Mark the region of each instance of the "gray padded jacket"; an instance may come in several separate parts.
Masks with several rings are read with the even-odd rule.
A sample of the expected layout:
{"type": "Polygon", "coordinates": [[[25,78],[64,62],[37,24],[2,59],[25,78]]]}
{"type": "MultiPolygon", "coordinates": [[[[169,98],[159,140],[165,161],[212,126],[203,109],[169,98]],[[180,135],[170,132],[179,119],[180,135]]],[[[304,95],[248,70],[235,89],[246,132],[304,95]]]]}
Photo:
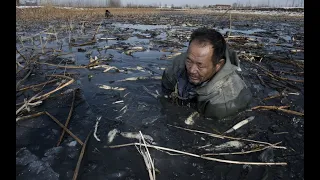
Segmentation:
{"type": "MultiPolygon", "coordinates": [[[[225,56],[226,57],[226,61],[222,68],[216,73],[212,79],[207,82],[204,86],[196,87],[195,91],[196,93],[196,104],[197,110],[205,116],[210,118],[217,119],[221,119],[231,115],[233,115],[240,111],[245,109],[252,99],[252,95],[250,91],[247,87],[245,83],[237,73],[236,70],[239,66],[239,60],[235,52],[228,48],[227,48],[225,56]]],[[[176,88],[179,86],[178,77],[182,77],[178,74],[186,73],[185,62],[187,54],[183,53],[175,58],[172,63],[164,72],[162,78],[162,87],[163,91],[170,92],[177,92],[176,88]]]]}

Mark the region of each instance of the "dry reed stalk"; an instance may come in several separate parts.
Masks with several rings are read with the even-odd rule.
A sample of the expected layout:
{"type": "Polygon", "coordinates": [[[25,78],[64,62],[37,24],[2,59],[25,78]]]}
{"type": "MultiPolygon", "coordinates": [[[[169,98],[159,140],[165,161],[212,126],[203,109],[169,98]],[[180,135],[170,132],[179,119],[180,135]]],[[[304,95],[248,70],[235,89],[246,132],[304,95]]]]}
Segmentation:
{"type": "Polygon", "coordinates": [[[265,83],[258,73],[256,73],[256,74],[262,85],[266,87],[266,84],[265,83]]]}
{"type": "Polygon", "coordinates": [[[227,136],[215,134],[201,131],[189,129],[176,126],[168,124],[167,125],[169,126],[184,130],[192,132],[196,132],[197,133],[209,135],[209,136],[222,139],[226,139],[239,140],[244,141],[257,143],[267,145],[274,147],[272,148],[286,149],[286,147],[280,146],[276,146],[270,143],[266,142],[259,141],[247,139],[242,138],[238,138],[227,136]]]}
{"type": "MultiPolygon", "coordinates": [[[[159,150],[159,149],[162,150],[177,153],[190,156],[199,158],[207,160],[219,162],[226,163],[234,164],[249,165],[260,165],[266,166],[275,165],[279,165],[283,166],[288,164],[285,162],[264,163],[260,162],[247,162],[237,161],[218,159],[219,158],[206,157],[195,154],[177,150],[163,147],[152,145],[145,145],[148,147],[153,148],[159,150]]],[[[142,145],[144,144],[138,143],[127,143],[129,144],[125,144],[110,146],[103,146],[106,148],[117,148],[131,146],[142,145]]]]}
{"type": "MultiPolygon", "coordinates": [[[[262,151],[269,148],[272,148],[272,146],[265,146],[265,147],[253,150],[240,152],[226,153],[208,153],[200,155],[202,156],[214,156],[229,155],[239,155],[248,154],[250,153],[262,151]]],[[[277,145],[281,143],[282,142],[279,142],[272,145],[277,145]]]]}
{"type": "Polygon", "coordinates": [[[40,93],[36,94],[36,95],[32,97],[28,100],[26,101],[25,99],[25,102],[23,102],[21,107],[17,110],[16,111],[16,115],[20,113],[18,112],[20,112],[30,104],[28,103],[32,103],[30,102],[34,100],[39,96],[40,93]]]}
{"type": "MultiPolygon", "coordinates": [[[[76,92],[76,90],[73,90],[73,97],[71,107],[66,121],[65,126],[66,127],[68,127],[69,122],[71,118],[74,107],[75,98],[76,92]]],[[[62,141],[63,137],[65,133],[65,130],[63,130],[61,135],[57,144],[58,147],[62,141]]]]}
{"type": "Polygon", "coordinates": [[[33,114],[20,117],[18,117],[16,118],[16,122],[21,121],[19,120],[24,120],[36,117],[40,116],[46,113],[44,112],[40,112],[33,114]]]}
{"type": "Polygon", "coordinates": [[[46,65],[50,66],[54,66],[58,68],[63,68],[74,69],[78,69],[87,68],[87,66],[73,66],[69,65],[67,66],[52,64],[48,63],[44,63],[36,62],[38,64],[46,65]]]}
{"type": "Polygon", "coordinates": [[[140,130],[139,132],[141,137],[140,142],[142,138],[143,144],[142,146],[146,147],[145,148],[145,150],[143,150],[142,151],[141,144],[139,149],[137,146],[135,146],[138,151],[142,156],[144,160],[145,164],[146,165],[150,180],[154,180],[156,179],[155,172],[154,163],[152,159],[149,151],[147,147],[147,145],[142,133],[141,132],[140,130]]]}
{"type": "Polygon", "coordinates": [[[284,109],[283,106],[278,107],[276,106],[257,106],[250,109],[253,110],[259,109],[266,110],[276,110],[284,112],[290,114],[292,114],[300,116],[304,116],[304,113],[299,112],[291,110],[284,109]]]}
{"type": "Polygon", "coordinates": [[[286,78],[281,77],[276,75],[265,68],[261,66],[258,64],[254,63],[249,60],[248,60],[245,58],[244,58],[246,61],[258,67],[264,71],[265,73],[273,78],[280,80],[287,81],[291,81],[295,82],[304,83],[304,80],[298,80],[286,78]]]}
{"type": "Polygon", "coordinates": [[[94,44],[96,43],[96,40],[92,40],[81,44],[70,43],[70,45],[74,47],[83,46],[94,44]]]}
{"type": "MultiPolygon", "coordinates": [[[[47,93],[42,95],[35,98],[31,101],[28,102],[30,103],[34,101],[41,100],[41,101],[47,98],[52,94],[57,91],[73,83],[74,81],[74,79],[70,77],[62,75],[46,75],[52,77],[57,77],[69,79],[69,81],[53,90],[47,93]]],[[[24,104],[24,102],[16,104],[18,106],[24,104]]]]}
{"type": "Polygon", "coordinates": [[[46,111],[45,110],[46,115],[47,115],[55,122],[62,128],[71,136],[80,144],[83,145],[83,142],[76,136],[67,128],[62,124],[58,121],[60,120],[58,120],[49,113],[46,111]]]}
{"type": "Polygon", "coordinates": [[[26,87],[22,88],[16,91],[22,91],[34,88],[40,86],[52,83],[57,81],[59,79],[55,79],[53,80],[52,80],[42,83],[34,85],[33,85],[26,87]]]}
{"type": "Polygon", "coordinates": [[[16,49],[16,52],[23,58],[26,63],[28,63],[27,59],[22,55],[18,49],[16,49]]]}
{"type": "Polygon", "coordinates": [[[277,95],[267,97],[263,99],[264,101],[269,100],[275,98],[283,96],[281,94],[277,94],[277,95]]]}
{"type": "Polygon", "coordinates": [[[30,76],[34,68],[35,67],[31,65],[31,66],[28,73],[27,72],[26,76],[19,81],[17,82],[16,87],[16,91],[22,83],[30,76]]]}
{"type": "Polygon", "coordinates": [[[55,92],[73,83],[74,81],[74,79],[70,77],[62,75],[48,75],[46,76],[53,77],[57,77],[69,79],[70,80],[66,83],[47,93],[36,98],[35,100],[43,98],[46,98],[55,92]]]}
{"type": "Polygon", "coordinates": [[[103,21],[101,21],[98,27],[93,36],[91,40],[93,41],[97,41],[95,39],[95,37],[99,30],[101,26],[102,22],[103,21]]]}
{"type": "Polygon", "coordinates": [[[74,172],[74,176],[73,176],[72,180],[76,180],[78,176],[78,174],[81,164],[85,151],[87,143],[91,134],[92,134],[92,131],[90,131],[82,147],[77,163],[76,168],[74,172]]]}

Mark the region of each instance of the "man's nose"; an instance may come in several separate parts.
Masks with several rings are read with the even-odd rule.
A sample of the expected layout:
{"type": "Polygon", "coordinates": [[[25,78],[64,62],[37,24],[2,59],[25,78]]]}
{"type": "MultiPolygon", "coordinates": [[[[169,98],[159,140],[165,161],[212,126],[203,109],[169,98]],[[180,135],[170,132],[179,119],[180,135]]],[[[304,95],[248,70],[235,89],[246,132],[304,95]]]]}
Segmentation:
{"type": "Polygon", "coordinates": [[[195,73],[197,72],[197,66],[194,64],[192,64],[190,68],[190,73],[194,74],[195,73]]]}

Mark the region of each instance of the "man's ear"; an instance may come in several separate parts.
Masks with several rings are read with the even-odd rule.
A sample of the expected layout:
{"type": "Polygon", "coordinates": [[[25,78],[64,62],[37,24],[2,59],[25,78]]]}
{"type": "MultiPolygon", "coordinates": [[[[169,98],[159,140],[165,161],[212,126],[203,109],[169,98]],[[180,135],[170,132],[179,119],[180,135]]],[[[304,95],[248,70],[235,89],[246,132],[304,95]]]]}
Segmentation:
{"type": "Polygon", "coordinates": [[[219,62],[214,66],[216,67],[216,71],[219,71],[223,66],[225,62],[225,59],[220,59],[219,62]]]}

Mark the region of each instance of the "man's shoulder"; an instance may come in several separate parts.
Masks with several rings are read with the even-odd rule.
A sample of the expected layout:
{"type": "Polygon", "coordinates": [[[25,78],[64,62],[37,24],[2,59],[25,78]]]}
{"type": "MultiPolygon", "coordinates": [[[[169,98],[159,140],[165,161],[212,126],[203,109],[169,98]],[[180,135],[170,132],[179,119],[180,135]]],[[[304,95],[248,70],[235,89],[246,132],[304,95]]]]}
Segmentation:
{"type": "Polygon", "coordinates": [[[177,56],[172,60],[172,64],[169,64],[169,66],[167,66],[166,70],[167,74],[168,72],[173,73],[175,73],[181,70],[182,69],[184,69],[186,56],[187,56],[186,53],[183,53],[177,56]]]}
{"type": "Polygon", "coordinates": [[[186,57],[187,57],[187,53],[185,52],[183,53],[182,53],[174,58],[173,61],[173,65],[176,66],[184,66],[186,57]]]}

